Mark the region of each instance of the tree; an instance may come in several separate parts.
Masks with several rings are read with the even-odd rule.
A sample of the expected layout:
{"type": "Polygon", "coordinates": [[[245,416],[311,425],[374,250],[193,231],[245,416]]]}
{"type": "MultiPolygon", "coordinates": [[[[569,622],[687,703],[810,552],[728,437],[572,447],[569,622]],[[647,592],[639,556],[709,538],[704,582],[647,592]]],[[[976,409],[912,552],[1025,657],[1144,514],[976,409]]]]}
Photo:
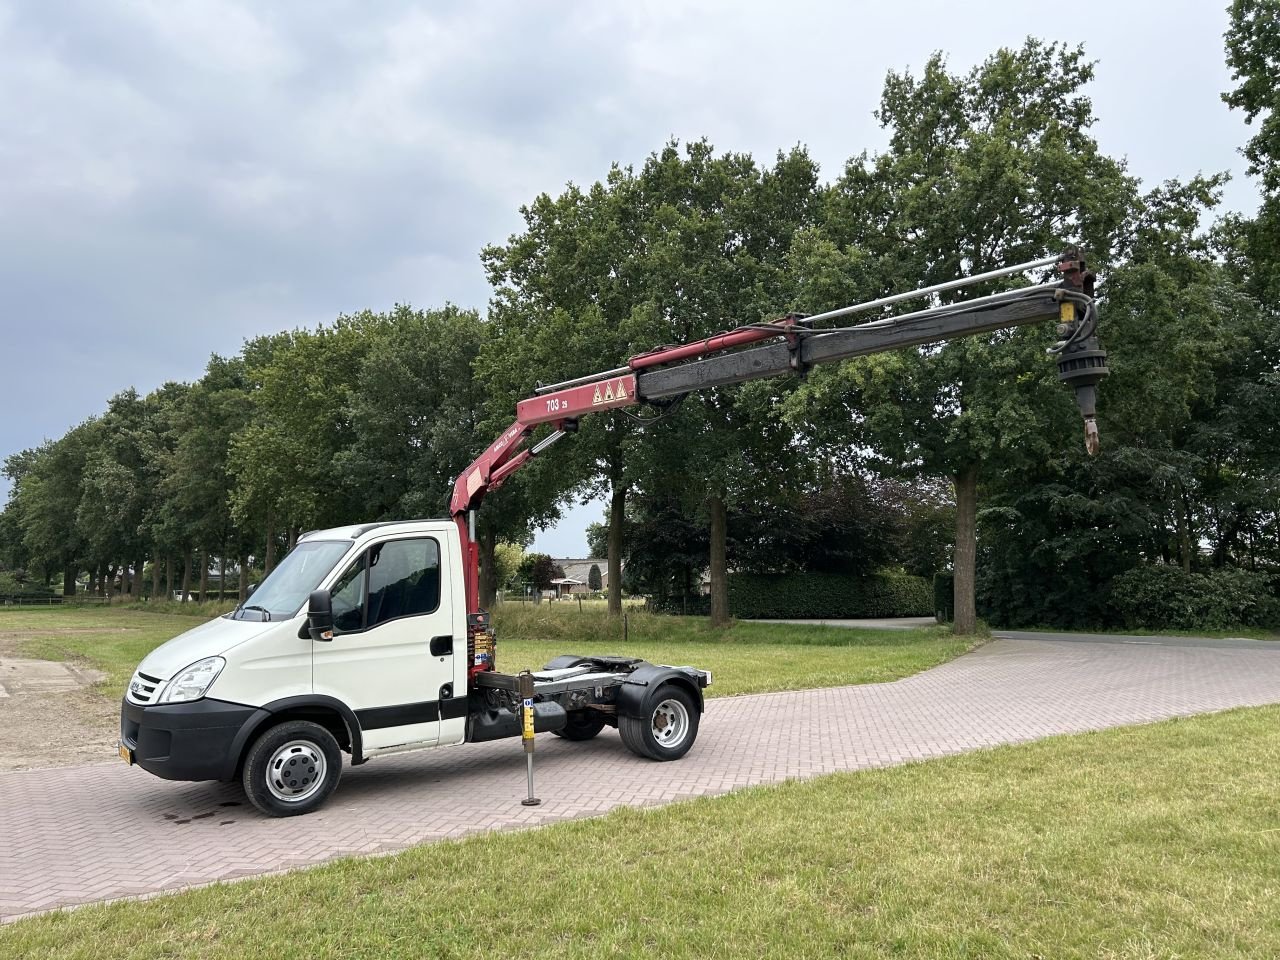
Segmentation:
{"type": "MultiPolygon", "coordinates": [[[[865,296],[936,283],[1043,256],[1080,240],[1095,259],[1109,260],[1136,191],[1122,164],[1102,155],[1088,131],[1094,120],[1091,103],[1082,91],[1094,72],[1081,50],[1029,39],[1019,50],[1001,50],[964,75],[950,74],[940,53],[931,57],[921,75],[889,73],[877,116],[891,134],[885,153],[855,157],[829,193],[821,229],[799,240],[794,258],[807,294],[855,290],[865,296]]],[[[955,563],[956,630],[964,634],[974,630],[975,529],[980,480],[1010,466],[1045,459],[1067,441],[1059,426],[1066,396],[1043,357],[1053,332],[1037,328],[1022,329],[857,360],[815,376],[792,413],[826,448],[871,448],[878,467],[905,475],[951,477],[956,496],[955,563]]],[[[966,297],[991,291],[968,289],[966,297]]]]}
{"type": "MultiPolygon", "coordinates": [[[[589,556],[594,558],[607,556],[608,550],[609,526],[607,522],[597,522],[588,524],[585,534],[589,556]]],[[[606,521],[609,517],[606,513],[606,521]]]]}
{"type": "MultiPolygon", "coordinates": [[[[778,318],[793,299],[794,287],[786,256],[796,234],[811,223],[816,211],[816,166],[802,149],[778,155],[772,168],[762,168],[745,154],[716,155],[708,143],[688,143],[683,154],[672,145],[648,160],[640,174],[644,195],[656,210],[647,242],[649,297],[653,318],[662,334],[660,342],[688,342],[736,325],[778,318]]],[[[693,394],[676,415],[646,431],[646,439],[633,456],[639,481],[660,499],[676,493],[685,511],[706,523],[713,626],[729,623],[727,582],[728,512],[740,501],[761,501],[780,494],[806,465],[790,425],[779,418],[777,394],[787,386],[776,382],[749,384],[693,394]]]]}
{"type": "Polygon", "coordinates": [[[94,431],[94,421],[89,420],[72,429],[60,439],[10,457],[5,462],[5,474],[13,481],[10,502],[23,532],[23,546],[29,553],[32,562],[47,572],[56,572],[62,575],[64,595],[71,596],[76,593],[76,580],[88,550],[76,517],[82,497],[82,479],[94,431]]]}
{"type": "Polygon", "coordinates": [[[151,492],[143,518],[143,531],[153,562],[152,584],[154,593],[159,593],[162,579],[164,593],[171,596],[177,586],[178,570],[183,570],[182,591],[184,596],[190,585],[190,573],[197,536],[195,514],[198,509],[185,494],[175,462],[175,454],[184,433],[191,388],[189,384],[168,382],[145,397],[147,448],[144,469],[145,482],[151,492]]]}
{"type": "Polygon", "coordinates": [[[192,387],[176,417],[172,454],[168,457],[160,483],[161,494],[191,534],[200,554],[200,598],[205,598],[209,554],[218,557],[219,592],[225,591],[229,555],[244,567],[256,532],[236,522],[231,510],[231,498],[234,486],[228,459],[233,438],[248,425],[253,410],[244,359],[212,356],[203,377],[192,387]]]}
{"type": "Polygon", "coordinates": [[[518,569],[519,577],[531,584],[536,591],[542,591],[550,588],[552,580],[556,578],[556,566],[553,560],[549,555],[542,553],[527,553],[523,558],[518,569]]]}
{"type": "MultiPolygon", "coordinates": [[[[557,381],[616,366],[620,359],[664,343],[697,339],[733,325],[777,316],[787,301],[784,262],[792,233],[811,216],[817,169],[801,149],[779,156],[773,168],[762,170],[747,154],[718,155],[702,140],[681,148],[673,143],[651,156],[639,171],[614,167],[605,180],[584,191],[571,185],[558,199],[542,196],[523,211],[527,229],[504,246],[486,249],[485,258],[496,291],[491,314],[500,334],[481,358],[484,376],[513,388],[512,400],[527,393],[535,380],[557,381]]],[[[637,424],[617,411],[585,419],[572,453],[559,453],[562,495],[610,493],[609,578],[610,610],[619,613],[626,498],[638,486],[678,483],[719,534],[711,538],[713,581],[722,595],[725,496],[735,487],[734,464],[755,463],[742,451],[761,452],[773,437],[788,434],[765,403],[739,404],[739,391],[723,391],[685,405],[679,418],[647,431],[643,444],[634,443],[637,424]]]]}
{"type": "Polygon", "coordinates": [[[241,524],[260,524],[266,531],[265,556],[268,571],[274,561],[277,533],[284,530],[288,550],[302,528],[333,526],[357,518],[363,505],[361,491],[353,490],[334,467],[335,459],[357,439],[348,411],[363,362],[385,317],[365,312],[354,316],[341,316],[331,325],[251,341],[245,345],[246,373],[252,404],[252,419],[231,442],[228,467],[235,481],[232,496],[233,517],[241,524]]]}
{"type": "Polygon", "coordinates": [[[1250,162],[1249,172],[1260,178],[1264,198],[1256,219],[1235,221],[1233,245],[1240,255],[1234,264],[1249,292],[1262,304],[1280,303],[1280,21],[1274,0],[1234,0],[1230,8],[1230,26],[1226,36],[1227,63],[1238,86],[1223,95],[1224,101],[1233,108],[1242,110],[1248,123],[1258,122],[1258,130],[1241,151],[1250,162]]]}
{"type": "Polygon", "coordinates": [[[494,552],[495,578],[499,587],[507,587],[516,576],[524,557],[524,548],[520,543],[499,542],[494,552]]]}
{"type": "Polygon", "coordinates": [[[588,572],[588,579],[587,584],[589,589],[594,592],[601,590],[602,586],[602,575],[598,564],[592,564],[588,572]]]}
{"type": "Polygon", "coordinates": [[[369,342],[351,386],[345,412],[352,425],[351,441],[335,453],[334,465],[363,516],[380,519],[439,515],[457,476],[470,463],[475,451],[479,421],[484,417],[483,386],[474,379],[472,369],[486,330],[475,312],[449,307],[421,312],[399,304],[388,315],[361,315],[369,342]]]}
{"type": "Polygon", "coordinates": [[[1232,79],[1238,82],[1236,88],[1223,95],[1223,99],[1230,107],[1244,111],[1246,122],[1251,124],[1260,119],[1257,132],[1244,147],[1242,152],[1250,162],[1249,173],[1260,176],[1265,191],[1272,193],[1280,191],[1280,17],[1274,0],[1234,0],[1229,8],[1230,26],[1226,36],[1227,65],[1232,69],[1232,79]]]}

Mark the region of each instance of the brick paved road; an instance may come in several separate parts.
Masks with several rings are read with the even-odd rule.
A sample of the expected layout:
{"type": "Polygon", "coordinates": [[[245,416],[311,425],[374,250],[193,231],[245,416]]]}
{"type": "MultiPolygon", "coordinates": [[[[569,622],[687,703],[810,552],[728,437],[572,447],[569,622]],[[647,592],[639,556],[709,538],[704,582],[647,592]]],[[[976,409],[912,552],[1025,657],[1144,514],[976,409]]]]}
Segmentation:
{"type": "Polygon", "coordinates": [[[169,783],[118,763],[0,774],[0,918],[67,905],[160,891],[318,863],[342,855],[383,852],[482,830],[528,826],[601,813],[619,805],[653,805],[745,786],[951,754],[981,747],[1244,705],[1280,702],[1280,644],[1249,644],[1227,648],[1002,639],[956,661],[896,683],[731,698],[710,703],[698,743],[685,761],[659,765],[631,756],[612,730],[586,744],[572,744],[547,735],[538,739],[538,809],[518,805],[524,789],[523,756],[517,740],[389,757],[347,771],[330,804],[314,815],[284,820],[262,819],[231,786],[169,783]]]}

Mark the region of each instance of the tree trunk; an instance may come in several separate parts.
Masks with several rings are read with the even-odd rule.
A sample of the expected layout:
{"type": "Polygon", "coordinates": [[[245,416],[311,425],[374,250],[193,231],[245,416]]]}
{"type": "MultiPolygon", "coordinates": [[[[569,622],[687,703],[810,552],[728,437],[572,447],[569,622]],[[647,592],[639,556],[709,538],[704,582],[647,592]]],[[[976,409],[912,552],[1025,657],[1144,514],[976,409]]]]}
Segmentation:
{"type": "Polygon", "coordinates": [[[266,528],[267,536],[264,557],[264,576],[270,573],[274,565],[274,559],[275,547],[274,538],[275,534],[271,512],[268,511],[266,528]]]}
{"type": "Polygon", "coordinates": [[[64,567],[63,576],[63,596],[74,596],[76,592],[76,582],[78,570],[73,566],[69,565],[64,567]]]}
{"type": "Polygon", "coordinates": [[[160,585],[161,563],[159,557],[153,557],[152,561],[151,582],[151,599],[157,599],[160,595],[160,585]]]}
{"type": "Polygon", "coordinates": [[[226,585],[225,581],[226,569],[226,546],[225,542],[221,546],[218,561],[219,578],[218,597],[219,602],[225,599],[225,595],[226,585]]]}
{"type": "Polygon", "coordinates": [[[977,466],[969,465],[961,469],[955,479],[957,509],[955,533],[954,566],[954,632],[959,635],[972,635],[976,630],[976,612],[975,591],[976,569],[976,498],[977,466]]]}
{"type": "Polygon", "coordinates": [[[710,514],[710,551],[711,605],[710,622],[713,627],[724,627],[729,625],[730,619],[727,584],[726,543],[727,535],[727,517],[724,499],[718,496],[708,498],[710,514]]]}
{"type": "Polygon", "coordinates": [[[208,588],[208,553],[203,549],[198,552],[199,575],[198,598],[200,602],[204,602],[207,598],[208,588]]]}
{"type": "Polygon", "coordinates": [[[142,600],[145,590],[143,581],[145,568],[145,555],[140,554],[135,563],[132,587],[134,600],[142,600]]]}
{"type": "Polygon", "coordinates": [[[192,551],[188,550],[184,554],[183,561],[182,594],[181,598],[183,602],[189,601],[190,597],[191,578],[192,570],[194,564],[192,551]]]}
{"type": "Polygon", "coordinates": [[[1178,519],[1178,543],[1180,564],[1184,573],[1190,573],[1192,569],[1192,548],[1189,522],[1185,512],[1179,510],[1178,519]]]}
{"type": "Polygon", "coordinates": [[[297,540],[300,533],[300,527],[292,525],[288,527],[287,552],[291,552],[297,544],[297,540]]]}
{"type": "Polygon", "coordinates": [[[478,539],[480,571],[478,588],[479,592],[478,601],[481,609],[490,610],[495,602],[497,589],[496,550],[497,536],[494,530],[480,532],[478,539]]]}
{"type": "Polygon", "coordinates": [[[242,553],[239,558],[239,568],[238,601],[243,604],[248,596],[248,558],[247,554],[242,553]]]}
{"type": "Polygon", "coordinates": [[[625,508],[628,489],[624,484],[615,481],[610,503],[610,515],[608,537],[608,595],[607,608],[609,617],[619,617],[622,613],[622,576],[621,565],[624,540],[625,508]]]}

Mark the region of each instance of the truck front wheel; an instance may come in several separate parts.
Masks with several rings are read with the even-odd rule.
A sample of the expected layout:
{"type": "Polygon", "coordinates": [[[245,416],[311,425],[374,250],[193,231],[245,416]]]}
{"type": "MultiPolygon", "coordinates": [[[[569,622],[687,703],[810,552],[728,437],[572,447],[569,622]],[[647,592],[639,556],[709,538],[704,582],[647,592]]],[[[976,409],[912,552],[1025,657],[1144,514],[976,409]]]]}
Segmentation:
{"type": "Polygon", "coordinates": [[[699,713],[690,694],[679,686],[668,683],[659,687],[645,701],[645,706],[640,716],[618,716],[618,726],[624,744],[637,755],[661,761],[674,760],[684,756],[692,746],[697,736],[699,721],[699,713]]]}
{"type": "Polygon", "coordinates": [[[337,786],[341,773],[341,750],[334,736],[322,726],[308,721],[286,721],[270,728],[260,735],[251,748],[244,764],[242,781],[247,797],[258,810],[269,816],[282,817],[306,814],[321,806],[337,786]]]}

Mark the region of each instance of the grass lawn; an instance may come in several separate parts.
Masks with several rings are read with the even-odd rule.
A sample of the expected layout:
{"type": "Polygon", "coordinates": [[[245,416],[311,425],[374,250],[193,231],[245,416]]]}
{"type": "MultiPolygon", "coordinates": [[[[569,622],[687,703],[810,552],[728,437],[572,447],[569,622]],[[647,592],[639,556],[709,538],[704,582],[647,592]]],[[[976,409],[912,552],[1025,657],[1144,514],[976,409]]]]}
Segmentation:
{"type": "MultiPolygon", "coordinates": [[[[703,618],[683,618],[628,612],[625,643],[621,621],[610,621],[603,609],[578,611],[575,605],[507,605],[496,617],[499,668],[507,672],[540,667],[561,653],[619,653],[677,665],[690,664],[713,671],[715,680],[707,695],[715,696],[894,680],[942,663],[970,649],[971,642],[955,638],[941,628],[907,631],[864,631],[741,622],[724,631],[710,629],[703,618]]],[[[0,631],[18,631],[32,634],[21,646],[23,655],[52,660],[80,659],[108,673],[102,692],[114,698],[121,696],[133,670],[150,649],[197,624],[199,618],[119,607],[106,608],[0,608],[0,631]]]]}
{"type": "Polygon", "coordinates": [[[75,660],[90,664],[108,674],[99,687],[104,694],[115,700],[122,696],[133,671],[146,654],[161,643],[189,629],[199,621],[187,616],[135,612],[125,607],[0,607],[0,632],[21,634],[29,638],[20,643],[19,651],[23,656],[54,661],[75,660]]]}
{"type": "Polygon", "coordinates": [[[971,649],[974,641],[955,637],[942,627],[913,630],[861,630],[738,621],[725,631],[712,629],[705,618],[656,615],[638,611],[628,612],[625,630],[621,621],[609,619],[604,609],[577,611],[576,605],[564,602],[537,606],[505,604],[494,614],[498,641],[497,668],[507,672],[540,667],[558,654],[620,653],[663,663],[688,664],[713,671],[714,682],[707,692],[709,697],[895,680],[940,664],[971,649]]]}
{"type": "Polygon", "coordinates": [[[649,810],[626,810],[529,832],[490,834],[370,860],[350,859],[293,875],[222,885],[148,901],[87,908],[0,926],[0,957],[293,958],[683,957],[1174,958],[1280,956],[1280,807],[1274,798],[1280,759],[1280,708],[1261,708],[1050,740],[878,771],[831,776],[649,810]]]}

